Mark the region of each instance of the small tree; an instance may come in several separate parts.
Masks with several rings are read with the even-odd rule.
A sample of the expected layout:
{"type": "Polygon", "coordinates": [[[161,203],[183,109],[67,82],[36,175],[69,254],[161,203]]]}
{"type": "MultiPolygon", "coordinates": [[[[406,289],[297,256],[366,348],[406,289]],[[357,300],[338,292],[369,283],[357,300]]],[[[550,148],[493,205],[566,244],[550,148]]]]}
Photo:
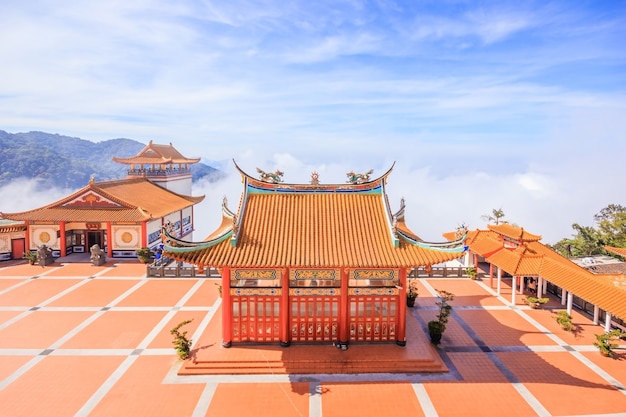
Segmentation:
{"type": "Polygon", "coordinates": [[[562,329],[567,331],[571,331],[575,328],[572,322],[572,317],[564,310],[562,310],[557,313],[556,318],[557,323],[561,326],[562,329]]]}
{"type": "Polygon", "coordinates": [[[187,338],[187,331],[180,333],[180,328],[192,322],[194,319],[186,320],[180,323],[169,332],[174,336],[173,343],[175,347],[177,353],[180,359],[185,360],[189,358],[191,350],[192,340],[187,338]]]}
{"type": "Polygon", "coordinates": [[[607,333],[595,334],[596,342],[594,342],[594,346],[598,348],[601,354],[608,357],[613,357],[613,350],[619,346],[615,343],[612,342],[619,339],[623,336],[621,329],[615,329],[607,333]]]}
{"type": "Polygon", "coordinates": [[[439,308],[439,313],[436,317],[436,320],[431,320],[428,324],[428,328],[432,343],[438,344],[441,339],[441,337],[446,328],[452,308],[449,302],[454,300],[454,294],[444,290],[437,290],[439,300],[436,304],[439,308]]]}

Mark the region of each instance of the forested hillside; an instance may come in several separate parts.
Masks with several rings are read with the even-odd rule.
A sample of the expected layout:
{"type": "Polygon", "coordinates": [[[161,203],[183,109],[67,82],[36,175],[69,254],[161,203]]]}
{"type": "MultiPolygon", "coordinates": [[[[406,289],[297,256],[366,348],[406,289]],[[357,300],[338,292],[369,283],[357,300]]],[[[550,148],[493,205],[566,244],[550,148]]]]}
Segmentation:
{"type": "MultiPolygon", "coordinates": [[[[77,189],[86,185],[90,177],[94,176],[97,181],[124,178],[129,167],[112,161],[113,156],[128,157],[136,154],[146,145],[137,141],[129,139],[112,139],[96,143],[78,138],[40,132],[17,133],[13,134],[0,130],[0,186],[20,177],[41,180],[43,185],[53,185],[64,188],[77,189]]],[[[215,180],[221,176],[221,172],[205,164],[199,163],[192,166],[192,173],[194,181],[204,177],[215,180]]],[[[191,157],[196,155],[185,155],[191,157]]]]}

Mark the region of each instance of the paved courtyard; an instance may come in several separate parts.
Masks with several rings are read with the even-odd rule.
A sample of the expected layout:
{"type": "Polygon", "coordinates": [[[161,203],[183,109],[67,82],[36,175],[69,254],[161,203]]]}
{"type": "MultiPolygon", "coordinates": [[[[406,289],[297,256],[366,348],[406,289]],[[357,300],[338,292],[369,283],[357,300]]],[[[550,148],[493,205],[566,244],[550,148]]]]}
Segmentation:
{"type": "MultiPolygon", "coordinates": [[[[214,279],[188,278],[145,278],[145,266],[136,262],[111,261],[99,268],[86,263],[56,263],[45,268],[19,263],[0,263],[0,417],[37,416],[265,416],[341,417],[362,416],[626,416],[626,345],[619,349],[615,359],[603,358],[593,346],[594,334],[604,330],[574,311],[575,332],[561,331],[554,318],[555,311],[564,307],[554,298],[542,310],[531,310],[516,296],[517,305],[511,306],[510,279],[502,285],[502,297],[497,297],[488,280],[472,281],[466,278],[422,278],[416,308],[408,309],[408,346],[380,345],[370,347],[378,355],[402,355],[416,349],[431,350],[440,358],[449,372],[360,374],[300,374],[294,373],[178,375],[183,363],[178,360],[172,347],[169,330],[185,319],[194,319],[187,328],[198,350],[222,349],[212,335],[219,326],[220,300],[214,279]],[[456,293],[451,320],[439,348],[431,347],[424,332],[425,323],[435,316],[435,288],[456,293]]],[[[333,347],[292,346],[286,349],[292,356],[312,354],[338,354],[333,347]]],[[[344,353],[354,355],[363,347],[354,346],[344,353]]]]}

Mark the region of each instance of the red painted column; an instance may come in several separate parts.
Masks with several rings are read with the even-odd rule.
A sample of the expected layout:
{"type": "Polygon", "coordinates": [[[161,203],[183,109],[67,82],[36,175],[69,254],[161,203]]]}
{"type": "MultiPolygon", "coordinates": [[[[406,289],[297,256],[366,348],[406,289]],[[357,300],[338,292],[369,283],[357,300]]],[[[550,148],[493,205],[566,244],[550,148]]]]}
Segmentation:
{"type": "Polygon", "coordinates": [[[397,330],[396,333],[396,344],[400,346],[406,346],[406,313],[407,315],[406,295],[408,282],[407,281],[407,272],[406,268],[400,268],[400,286],[398,300],[397,330]]]}
{"type": "Polygon", "coordinates": [[[233,319],[232,314],[232,303],[230,291],[230,267],[224,267],[221,272],[222,292],[222,346],[227,348],[231,346],[232,342],[232,323],[233,319]]]}
{"type": "Polygon", "coordinates": [[[490,263],[489,266],[489,272],[490,284],[490,288],[493,288],[493,264],[490,263]]]}
{"type": "Polygon", "coordinates": [[[113,256],[113,243],[114,241],[112,233],[112,226],[111,222],[106,222],[107,242],[107,258],[111,259],[113,256]]]}
{"type": "Polygon", "coordinates": [[[349,271],[346,269],[342,269],[341,276],[341,287],[339,320],[340,320],[339,327],[340,325],[339,334],[339,344],[348,344],[349,340],[349,317],[348,310],[349,312],[348,303],[349,299],[348,295],[348,291],[349,271]]]}
{"type": "Polygon", "coordinates": [[[25,236],[25,251],[30,251],[30,245],[31,241],[30,236],[30,223],[27,219],[25,222],[26,227],[25,236]]]}
{"type": "Polygon", "coordinates": [[[289,347],[291,339],[289,318],[290,316],[289,284],[289,269],[287,268],[282,271],[281,284],[280,320],[280,345],[283,347],[289,347]]]}
{"type": "Polygon", "coordinates": [[[147,221],[143,221],[141,225],[141,247],[147,247],[147,221]]]}
{"type": "Polygon", "coordinates": [[[60,256],[63,257],[67,256],[67,251],[65,234],[66,232],[65,227],[66,225],[64,221],[60,221],[59,223],[60,241],[60,256]]]}

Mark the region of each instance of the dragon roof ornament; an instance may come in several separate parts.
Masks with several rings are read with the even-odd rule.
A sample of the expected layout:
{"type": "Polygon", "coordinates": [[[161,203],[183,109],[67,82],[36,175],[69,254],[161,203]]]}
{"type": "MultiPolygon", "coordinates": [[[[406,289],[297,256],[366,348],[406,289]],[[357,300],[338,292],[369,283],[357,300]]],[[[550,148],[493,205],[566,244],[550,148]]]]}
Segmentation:
{"type": "Polygon", "coordinates": [[[274,172],[266,172],[261,169],[257,167],[256,169],[259,174],[259,176],[260,180],[265,182],[272,183],[279,183],[284,182],[282,178],[284,174],[284,172],[277,170],[274,172]]]}
{"type": "Polygon", "coordinates": [[[361,184],[365,182],[369,182],[370,180],[370,176],[374,171],[375,170],[371,169],[370,170],[364,173],[356,173],[353,171],[351,171],[346,174],[348,178],[347,182],[353,184],[361,184]]]}

